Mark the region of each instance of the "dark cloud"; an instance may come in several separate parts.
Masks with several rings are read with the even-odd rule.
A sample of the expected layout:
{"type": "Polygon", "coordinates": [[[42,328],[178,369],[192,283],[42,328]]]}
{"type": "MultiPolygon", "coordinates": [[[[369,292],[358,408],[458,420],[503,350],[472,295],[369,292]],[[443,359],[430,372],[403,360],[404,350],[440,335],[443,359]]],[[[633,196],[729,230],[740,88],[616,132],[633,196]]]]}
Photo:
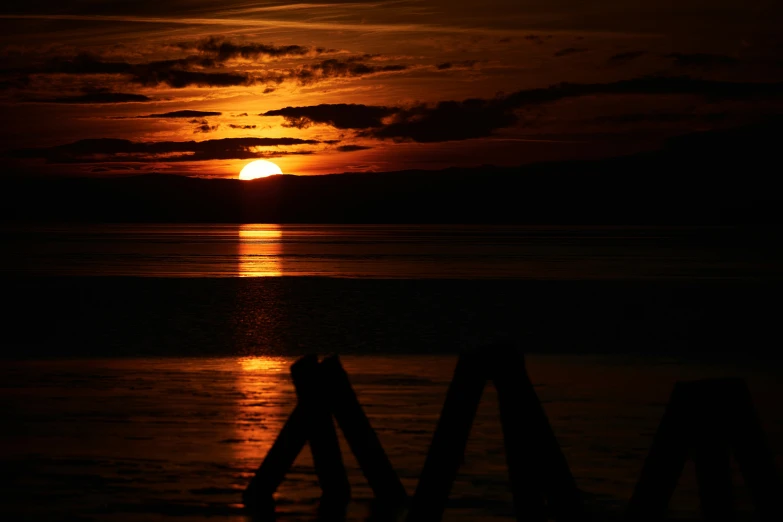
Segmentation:
{"type": "Polygon", "coordinates": [[[489,99],[469,99],[461,101],[445,101],[432,105],[422,104],[410,107],[393,107],[339,104],[301,107],[290,107],[263,113],[267,116],[283,116],[288,121],[286,125],[301,128],[317,122],[344,129],[362,129],[360,136],[420,142],[433,142],[462,140],[489,136],[497,129],[513,126],[518,123],[517,109],[550,103],[569,98],[597,95],[693,95],[712,100],[732,100],[759,99],[783,96],[783,83],[749,83],[712,81],[683,77],[643,77],[635,79],[606,83],[585,84],[563,83],[544,88],[523,90],[507,95],[489,99]]]}
{"type": "Polygon", "coordinates": [[[97,166],[89,168],[88,172],[94,173],[119,172],[131,172],[143,170],[149,168],[149,166],[131,165],[123,165],[114,163],[109,166],[97,166]]]}
{"type": "Polygon", "coordinates": [[[122,61],[120,62],[111,62],[102,60],[100,57],[89,53],[80,53],[73,57],[53,57],[40,66],[30,69],[29,72],[34,73],[59,74],[90,75],[88,74],[130,74],[135,66],[134,64],[122,61]]]}
{"type": "MultiPolygon", "coordinates": [[[[202,121],[194,120],[197,125],[194,129],[194,133],[207,133],[216,131],[219,127],[219,124],[214,125],[210,125],[207,120],[200,120],[202,121]]],[[[190,123],[194,123],[193,121],[190,123]]]]}
{"type": "Polygon", "coordinates": [[[628,62],[647,54],[647,51],[643,51],[632,51],[620,53],[611,56],[607,61],[612,64],[619,64],[628,62]]]}
{"type": "Polygon", "coordinates": [[[401,110],[392,117],[393,122],[380,128],[369,130],[365,134],[377,137],[424,142],[459,140],[488,136],[497,129],[511,126],[519,122],[514,110],[527,106],[549,103],[568,98],[595,95],[665,95],[672,94],[695,95],[711,99],[747,99],[783,95],[783,83],[743,83],[723,82],[695,79],[688,77],[645,77],[636,79],[608,83],[586,84],[573,84],[565,83],[538,89],[522,90],[507,96],[488,100],[475,99],[458,102],[441,102],[434,106],[421,106],[401,110]]]}
{"type": "Polygon", "coordinates": [[[138,118],[142,118],[165,119],[170,118],[174,119],[179,118],[198,118],[202,117],[219,116],[223,114],[221,112],[189,110],[180,110],[171,112],[145,115],[136,117],[138,118]]]}
{"type": "Polygon", "coordinates": [[[50,98],[44,98],[29,100],[34,102],[43,103],[70,104],[103,104],[132,103],[149,102],[154,100],[145,95],[128,93],[104,92],[93,92],[79,95],[62,96],[50,98]]]}
{"type": "Polygon", "coordinates": [[[664,56],[673,60],[675,65],[685,67],[712,67],[727,66],[736,64],[738,60],[730,56],[725,55],[701,53],[671,53],[664,56]]]}
{"type": "Polygon", "coordinates": [[[130,82],[147,87],[151,87],[163,84],[176,88],[195,86],[205,87],[209,86],[220,87],[248,85],[254,83],[253,78],[246,73],[232,72],[218,72],[203,70],[203,68],[214,66],[214,61],[195,56],[180,59],[156,61],[145,63],[132,63],[121,61],[105,61],[98,57],[87,53],[82,53],[72,58],[55,57],[40,65],[20,70],[10,70],[0,71],[0,75],[37,74],[100,75],[117,75],[126,76],[130,82]]]}
{"type": "Polygon", "coordinates": [[[0,80],[0,91],[3,91],[13,89],[24,89],[29,87],[30,81],[29,76],[25,75],[17,75],[19,76],[9,78],[4,80],[0,80]]]}
{"type": "Polygon", "coordinates": [[[250,43],[237,43],[230,40],[218,37],[211,37],[192,44],[179,44],[182,49],[194,49],[212,56],[216,62],[224,62],[232,59],[241,58],[251,60],[261,57],[279,58],[293,56],[302,56],[312,53],[320,54],[328,51],[322,48],[313,49],[298,45],[275,46],[270,44],[250,43]]]}
{"type": "Polygon", "coordinates": [[[230,124],[227,126],[233,129],[243,129],[248,130],[257,128],[257,125],[242,125],[230,124]]]}
{"type": "Polygon", "coordinates": [[[602,94],[637,94],[662,95],[673,94],[694,95],[717,99],[734,99],[753,98],[783,95],[783,83],[729,82],[705,80],[686,76],[670,77],[650,76],[614,82],[589,84],[563,83],[544,88],[519,91],[508,96],[505,103],[516,108],[526,105],[552,102],[566,98],[602,94]]]}
{"type": "Polygon", "coordinates": [[[536,44],[542,44],[544,39],[541,36],[537,35],[531,34],[523,37],[526,40],[536,44]]]}
{"type": "Polygon", "coordinates": [[[252,85],[255,81],[251,75],[244,73],[193,71],[176,69],[154,68],[145,66],[134,72],[130,81],[146,87],[152,87],[164,84],[174,88],[182,88],[194,86],[199,87],[227,87],[252,85]]]}
{"type": "MultiPolygon", "coordinates": [[[[249,56],[273,53],[280,55],[304,53],[306,48],[299,46],[264,46],[257,44],[241,46],[212,39],[202,44],[202,50],[212,49],[216,56],[193,55],[175,59],[138,63],[123,61],[108,61],[90,53],[81,53],[71,57],[54,57],[36,65],[29,65],[21,68],[0,70],[0,90],[23,86],[29,76],[42,74],[91,75],[106,75],[124,77],[128,82],[145,87],[164,85],[174,88],[199,87],[224,87],[247,86],[259,83],[278,84],[288,81],[306,85],[334,78],[354,77],[404,71],[410,67],[397,64],[379,65],[364,63],[377,55],[365,54],[342,59],[329,59],[285,70],[273,70],[255,74],[243,71],[228,71],[220,69],[226,56],[249,56]]],[[[268,85],[264,93],[274,92],[274,85],[268,85]]]]}
{"type": "Polygon", "coordinates": [[[580,48],[568,47],[570,48],[565,48],[558,51],[554,53],[554,57],[561,57],[584,52],[588,50],[584,48],[580,48]]]}
{"type": "Polygon", "coordinates": [[[248,115],[248,113],[239,113],[241,114],[232,115],[235,117],[247,117],[248,115]]]}
{"type": "Polygon", "coordinates": [[[72,143],[50,147],[18,149],[11,154],[15,157],[43,159],[50,163],[86,163],[123,162],[166,162],[201,161],[219,159],[246,159],[267,157],[286,154],[303,154],[309,151],[268,151],[258,150],[259,147],[274,147],[318,144],[319,141],[294,138],[259,138],[248,137],[216,139],[203,141],[166,142],[137,142],[121,139],[105,138],[80,140],[72,143]]]}
{"type": "Polygon", "coordinates": [[[383,126],[383,118],[398,112],[398,107],[370,106],[359,104],[322,104],[314,106],[292,107],[269,111],[259,115],[264,116],[281,116],[285,118],[286,122],[285,126],[299,128],[304,128],[314,124],[327,124],[340,129],[364,129],[383,126]]]}
{"type": "Polygon", "coordinates": [[[348,145],[344,145],[336,147],[336,150],[342,152],[349,152],[365,150],[373,148],[369,146],[355,145],[349,144],[348,145]]]}
{"type": "Polygon", "coordinates": [[[214,62],[197,56],[193,56],[177,59],[156,61],[144,63],[133,63],[122,61],[107,61],[88,53],[81,53],[72,58],[54,57],[43,64],[24,71],[29,73],[46,74],[93,75],[123,75],[128,77],[129,81],[145,86],[155,86],[161,84],[167,84],[173,87],[185,87],[190,85],[207,86],[243,85],[248,83],[248,76],[236,73],[214,72],[193,69],[214,66],[214,62]]]}
{"type": "Polygon", "coordinates": [[[433,106],[421,105],[405,109],[398,109],[391,122],[379,128],[368,130],[364,134],[379,138],[391,138],[401,140],[410,140],[418,142],[434,142],[471,139],[490,135],[495,129],[512,126],[518,121],[513,111],[514,107],[506,103],[506,98],[487,99],[470,99],[462,101],[444,101],[433,106]]]}
{"type": "Polygon", "coordinates": [[[333,59],[328,59],[317,63],[304,66],[283,76],[281,80],[292,79],[303,85],[308,85],[320,81],[334,78],[355,77],[384,73],[405,71],[410,68],[408,66],[396,64],[390,65],[372,65],[364,63],[360,61],[372,55],[366,55],[359,57],[351,58],[343,60],[333,59]]]}
{"type": "Polygon", "coordinates": [[[724,120],[729,116],[725,113],[707,113],[703,114],[687,113],[659,113],[634,113],[606,116],[598,117],[594,121],[605,123],[618,123],[622,124],[643,123],[651,122],[654,123],[672,123],[695,122],[716,122],[724,120]]]}
{"type": "MultiPolygon", "coordinates": [[[[381,65],[366,64],[361,61],[367,59],[368,55],[341,60],[335,59],[325,60],[286,71],[265,73],[256,76],[243,72],[219,72],[200,70],[190,70],[191,65],[188,60],[173,60],[134,65],[129,72],[119,74],[129,74],[131,82],[147,87],[152,87],[162,84],[175,88],[181,88],[193,86],[204,87],[219,87],[246,86],[258,83],[271,83],[278,84],[288,81],[294,81],[302,85],[310,85],[327,79],[357,77],[385,73],[405,71],[409,66],[399,64],[381,65]]],[[[275,88],[271,85],[265,89],[264,93],[274,92],[275,88]]],[[[119,67],[107,67],[106,70],[119,70],[119,67]]]]}
{"type": "Polygon", "coordinates": [[[435,65],[438,70],[446,70],[454,68],[471,68],[478,63],[478,60],[463,60],[465,61],[450,62],[446,62],[435,65]]]}

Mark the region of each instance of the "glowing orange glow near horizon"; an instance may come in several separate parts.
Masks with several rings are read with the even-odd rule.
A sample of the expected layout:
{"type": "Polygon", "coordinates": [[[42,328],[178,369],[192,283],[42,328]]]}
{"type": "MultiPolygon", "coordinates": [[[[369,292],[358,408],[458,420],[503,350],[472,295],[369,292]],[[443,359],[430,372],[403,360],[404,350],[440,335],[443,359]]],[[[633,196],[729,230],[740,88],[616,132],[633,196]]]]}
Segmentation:
{"type": "Polygon", "coordinates": [[[251,180],[270,176],[283,173],[279,166],[272,162],[265,160],[256,160],[249,163],[243,167],[239,175],[239,180],[251,180]]]}

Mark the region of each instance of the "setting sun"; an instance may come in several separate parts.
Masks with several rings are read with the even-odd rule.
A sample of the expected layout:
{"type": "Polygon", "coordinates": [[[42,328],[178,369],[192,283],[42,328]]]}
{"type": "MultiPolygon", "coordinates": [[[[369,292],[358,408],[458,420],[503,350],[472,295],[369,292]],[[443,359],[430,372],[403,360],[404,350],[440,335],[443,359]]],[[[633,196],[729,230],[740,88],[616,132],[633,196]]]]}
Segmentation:
{"type": "Polygon", "coordinates": [[[241,171],[239,175],[239,180],[251,180],[278,174],[282,174],[282,170],[275,164],[266,160],[256,160],[247,164],[241,171]]]}

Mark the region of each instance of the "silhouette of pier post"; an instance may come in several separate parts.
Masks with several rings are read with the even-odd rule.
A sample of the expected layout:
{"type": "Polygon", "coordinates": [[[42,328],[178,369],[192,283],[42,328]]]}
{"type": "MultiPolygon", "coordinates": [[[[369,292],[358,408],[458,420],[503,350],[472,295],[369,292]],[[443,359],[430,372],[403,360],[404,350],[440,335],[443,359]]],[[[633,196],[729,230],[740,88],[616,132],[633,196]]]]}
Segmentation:
{"type": "Polygon", "coordinates": [[[625,516],[627,522],[650,522],[663,520],[670,500],[688,458],[693,458],[700,492],[702,512],[706,521],[734,521],[736,516],[732,493],[732,481],[729,456],[732,449],[755,505],[760,520],[783,520],[783,514],[778,502],[781,494],[780,483],[772,455],[767,445],[746,384],[740,379],[714,379],[677,383],[660,424],[625,516]]]}
{"type": "Polygon", "coordinates": [[[305,444],[309,439],[315,469],[323,492],[322,500],[334,505],[346,502],[350,496],[350,492],[337,438],[331,416],[320,399],[319,390],[324,385],[319,378],[318,359],[316,355],[306,355],[295,362],[290,369],[298,400],[297,405],[284,426],[243,495],[243,501],[246,507],[258,513],[266,513],[274,508],[273,496],[305,444]]]}
{"type": "Polygon", "coordinates": [[[275,511],[273,496],[297,457],[306,443],[308,426],[308,413],[302,405],[298,404],[293,411],[243,494],[243,502],[246,508],[257,514],[275,511]]]}
{"type": "Polygon", "coordinates": [[[308,440],[310,444],[316,474],[323,493],[320,508],[334,517],[337,509],[343,509],[350,496],[350,490],[332,417],[334,415],[375,494],[377,503],[387,506],[401,504],[407,495],[400,481],[357,399],[356,395],[338,358],[330,357],[319,363],[316,355],[306,355],[292,365],[291,371],[298,398],[298,403],[243,494],[244,506],[258,516],[268,516],[274,513],[274,494],[308,440]]]}
{"type": "MultiPolygon", "coordinates": [[[[510,481],[518,521],[544,522],[552,516],[559,522],[585,521],[582,498],[525,368],[524,358],[511,346],[499,345],[477,352],[467,352],[459,358],[406,522],[436,522],[441,519],[462,459],[486,381],[492,380],[497,390],[510,481]]],[[[781,492],[778,474],[745,382],[737,379],[718,379],[676,384],[625,515],[628,522],[656,522],[662,520],[688,457],[694,460],[704,517],[708,522],[735,520],[729,451],[733,451],[761,520],[783,520],[779,499],[781,492]]],[[[309,439],[316,471],[327,504],[346,504],[350,491],[332,418],[333,414],[382,508],[401,505],[407,495],[363,410],[338,357],[332,356],[319,363],[315,355],[300,358],[291,369],[299,401],[244,494],[245,505],[259,515],[274,509],[273,495],[305,443],[309,439]]]]}
{"type": "Polygon", "coordinates": [[[332,508],[339,508],[350,500],[350,489],[332,416],[324,399],[324,391],[330,384],[323,381],[317,355],[311,354],[301,358],[291,366],[291,373],[299,402],[307,412],[307,437],[310,447],[315,470],[322,493],[321,506],[327,505],[332,508]]]}
{"type": "Polygon", "coordinates": [[[728,381],[702,381],[698,386],[693,383],[683,383],[682,388],[688,393],[687,402],[689,409],[687,417],[688,431],[684,437],[689,446],[688,453],[694,464],[701,503],[701,510],[706,521],[729,521],[737,519],[733,495],[730,444],[727,436],[728,424],[723,399],[727,399],[724,387],[728,381]]]}
{"type": "Polygon", "coordinates": [[[527,373],[524,358],[511,346],[498,346],[493,349],[490,374],[497,391],[501,422],[504,434],[506,457],[516,513],[519,520],[532,521],[547,521],[552,516],[559,521],[584,521],[584,512],[581,496],[567,462],[527,373]]]}
{"type": "Polygon", "coordinates": [[[734,418],[729,424],[728,433],[734,456],[757,511],[760,520],[783,520],[783,509],[781,505],[783,490],[772,452],[766,440],[759,417],[754,407],[750,391],[745,383],[737,380],[732,383],[733,392],[731,396],[735,402],[733,406],[734,418]]]}
{"type": "Polygon", "coordinates": [[[688,413],[687,400],[679,382],[675,387],[655,435],[640,478],[635,488],[626,516],[627,521],[637,520],[640,522],[658,520],[663,518],[670,499],[675,489],[688,455],[688,442],[682,435],[682,427],[687,424],[688,413]]]}
{"type": "Polygon", "coordinates": [[[463,458],[470,432],[486,382],[486,373],[484,367],[484,357],[477,353],[464,353],[459,358],[425,462],[407,518],[407,522],[435,522],[441,519],[454,481],[463,458]]]}
{"type": "Polygon", "coordinates": [[[584,521],[584,515],[580,495],[561,450],[526,372],[523,358],[511,345],[497,345],[481,351],[464,353],[459,359],[406,522],[435,522],[441,519],[453,483],[462,460],[469,435],[486,381],[491,378],[497,390],[511,485],[517,519],[536,522],[548,520],[551,511],[559,521],[584,521]]]}
{"type": "Polygon", "coordinates": [[[357,398],[356,394],[340,361],[337,355],[325,358],[320,364],[324,380],[328,385],[324,386],[329,407],[345,437],[348,444],[379,503],[397,505],[405,501],[407,494],[397,474],[394,470],[378,438],[357,398]]]}

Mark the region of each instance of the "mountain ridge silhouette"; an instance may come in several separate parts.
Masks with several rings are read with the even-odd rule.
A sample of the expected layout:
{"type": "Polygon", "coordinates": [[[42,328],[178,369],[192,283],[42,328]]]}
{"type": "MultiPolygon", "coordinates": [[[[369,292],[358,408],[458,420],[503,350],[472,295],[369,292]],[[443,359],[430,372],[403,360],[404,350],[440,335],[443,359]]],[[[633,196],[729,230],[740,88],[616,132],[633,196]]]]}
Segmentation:
{"type": "Polygon", "coordinates": [[[135,176],[63,178],[6,177],[0,220],[9,222],[141,222],[398,223],[470,223],[578,225],[582,224],[627,225],[727,225],[783,223],[781,182],[773,167],[780,162],[774,151],[780,120],[774,119],[757,125],[672,138],[662,150],[597,160],[550,162],[511,167],[448,168],[438,171],[416,170],[312,176],[278,175],[251,181],[200,178],[161,174],[147,174],[135,176]]]}

